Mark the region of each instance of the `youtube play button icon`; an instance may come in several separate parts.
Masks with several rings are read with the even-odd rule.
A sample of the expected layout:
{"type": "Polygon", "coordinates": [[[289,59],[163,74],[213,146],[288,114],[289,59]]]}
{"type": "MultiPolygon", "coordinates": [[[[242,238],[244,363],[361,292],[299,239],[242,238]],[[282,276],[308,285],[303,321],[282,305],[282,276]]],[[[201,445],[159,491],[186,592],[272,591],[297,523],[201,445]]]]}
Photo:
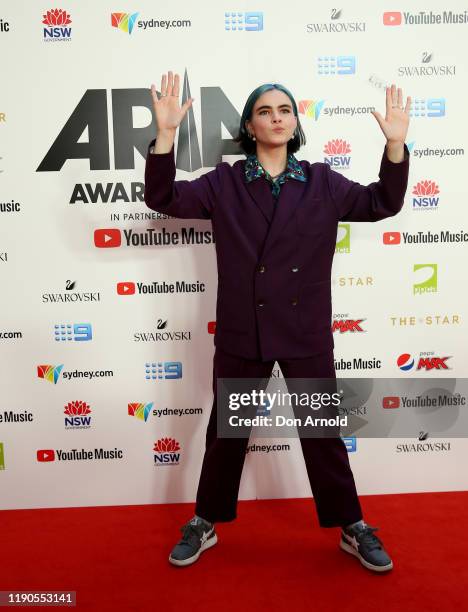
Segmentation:
{"type": "Polygon", "coordinates": [[[382,398],[382,407],[385,409],[395,409],[400,407],[400,398],[397,396],[387,396],[382,398]]]}
{"type": "Polygon", "coordinates": [[[402,20],[402,16],[401,12],[397,12],[391,11],[393,12],[384,12],[383,15],[383,24],[387,26],[396,26],[401,25],[402,20]]]}
{"type": "Polygon", "coordinates": [[[383,244],[388,245],[395,245],[400,244],[401,240],[401,236],[400,232],[384,232],[383,235],[383,244]]]}
{"type": "Polygon", "coordinates": [[[54,461],[55,459],[55,451],[51,449],[39,449],[41,450],[37,450],[37,460],[40,462],[47,462],[54,461]]]}
{"type": "Polygon", "coordinates": [[[135,294],[135,283],[133,282],[121,282],[117,283],[117,294],[120,295],[131,295],[135,294]]]}
{"type": "Polygon", "coordinates": [[[113,228],[108,229],[96,229],[94,232],[94,243],[96,247],[101,248],[112,248],[121,246],[121,233],[119,229],[113,228]]]}

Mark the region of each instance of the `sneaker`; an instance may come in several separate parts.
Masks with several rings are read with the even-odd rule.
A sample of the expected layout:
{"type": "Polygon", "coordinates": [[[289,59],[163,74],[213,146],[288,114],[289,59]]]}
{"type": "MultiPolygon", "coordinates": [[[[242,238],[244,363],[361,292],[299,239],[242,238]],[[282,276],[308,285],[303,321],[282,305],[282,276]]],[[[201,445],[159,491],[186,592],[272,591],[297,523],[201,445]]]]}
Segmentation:
{"type": "Polygon", "coordinates": [[[393,564],[391,559],[385,550],[381,541],[374,533],[378,529],[365,524],[360,524],[349,527],[343,528],[341,534],[340,547],[345,551],[359,558],[362,565],[371,570],[379,572],[383,572],[393,569],[393,564]]]}
{"type": "Polygon", "coordinates": [[[198,517],[194,517],[180,529],[184,536],[173,549],[169,557],[169,562],[178,566],[184,566],[189,565],[197,561],[201,553],[205,550],[213,546],[217,543],[217,536],[213,525],[198,517]]]}

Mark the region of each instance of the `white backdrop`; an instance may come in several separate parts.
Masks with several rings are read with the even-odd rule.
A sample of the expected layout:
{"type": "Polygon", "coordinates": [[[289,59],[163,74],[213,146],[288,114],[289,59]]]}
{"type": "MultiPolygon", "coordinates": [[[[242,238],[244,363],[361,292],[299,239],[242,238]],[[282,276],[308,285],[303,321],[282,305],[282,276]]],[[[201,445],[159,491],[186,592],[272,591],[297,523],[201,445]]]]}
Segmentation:
{"type": "MultiPolygon", "coordinates": [[[[335,359],[380,359],[382,367],[345,372],[352,377],[465,377],[467,368],[465,263],[467,254],[466,163],[466,22],[465,4],[454,0],[444,9],[436,2],[413,2],[407,15],[379,0],[334,10],[332,3],[270,2],[222,4],[213,0],[196,5],[184,0],[168,8],[146,0],[121,6],[111,2],[63,2],[60,6],[20,1],[0,8],[0,46],[3,62],[0,104],[0,272],[1,288],[0,351],[0,473],[2,509],[194,501],[203,454],[205,431],[212,400],[213,335],[208,330],[215,317],[216,265],[213,243],[164,246],[127,246],[124,230],[182,232],[183,228],[210,231],[210,222],[158,218],[140,200],[144,169],[144,147],[153,135],[149,85],[170,69],[180,74],[196,102],[178,141],[178,179],[196,178],[222,160],[232,162],[240,158],[230,143],[248,94],[262,82],[281,82],[294,93],[307,142],[296,157],[327,163],[363,185],[376,180],[385,139],[369,109],[385,110],[384,84],[395,83],[415,100],[407,143],[411,150],[409,185],[403,209],[397,217],[374,224],[343,224],[333,269],[333,318],[360,321],[360,331],[335,332],[335,359]],[[425,354],[446,359],[448,370],[401,370],[399,365],[425,354]],[[137,284],[165,283],[198,283],[196,292],[141,293],[137,284]],[[418,231],[433,237],[447,231],[464,234],[459,242],[427,243],[408,242],[418,231]],[[56,382],[38,376],[38,366],[60,367],[56,382]],[[161,363],[162,379],[146,379],[146,364],[161,363]],[[414,285],[427,280],[430,291],[415,292],[414,285]],[[134,16],[132,29],[116,11],[134,16]],[[421,10],[431,23],[417,23],[421,10]],[[182,377],[168,378],[175,369],[182,377]]],[[[466,489],[466,439],[447,439],[429,432],[428,440],[358,439],[349,459],[361,494],[466,489]]],[[[252,449],[246,457],[240,499],[311,496],[298,440],[251,440],[251,445],[287,445],[281,449],[252,449]]]]}

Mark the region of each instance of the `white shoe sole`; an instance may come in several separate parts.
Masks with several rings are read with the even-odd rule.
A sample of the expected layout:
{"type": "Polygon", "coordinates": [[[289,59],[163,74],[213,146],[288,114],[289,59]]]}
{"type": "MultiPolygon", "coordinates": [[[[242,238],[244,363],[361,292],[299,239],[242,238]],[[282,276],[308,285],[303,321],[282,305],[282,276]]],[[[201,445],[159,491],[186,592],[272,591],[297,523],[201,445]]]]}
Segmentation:
{"type": "Polygon", "coordinates": [[[174,559],[169,555],[169,562],[174,565],[179,566],[186,566],[191,564],[197,561],[202,552],[210,548],[216,544],[218,540],[217,541],[217,536],[216,534],[204,543],[200,548],[195,555],[186,559],[182,560],[174,559]]]}
{"type": "Polygon", "coordinates": [[[355,548],[341,540],[340,541],[340,545],[341,549],[351,554],[359,559],[362,565],[369,569],[373,571],[380,572],[390,571],[393,567],[393,563],[391,561],[388,565],[380,566],[374,565],[365,560],[355,548]]]}

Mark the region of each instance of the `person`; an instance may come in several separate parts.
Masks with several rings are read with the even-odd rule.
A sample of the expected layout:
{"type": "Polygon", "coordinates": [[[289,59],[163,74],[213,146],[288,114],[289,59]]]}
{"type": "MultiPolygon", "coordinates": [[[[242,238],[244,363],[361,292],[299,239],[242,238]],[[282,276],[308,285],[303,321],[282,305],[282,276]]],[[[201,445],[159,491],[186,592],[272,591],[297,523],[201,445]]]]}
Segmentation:
{"type": "MultiPolygon", "coordinates": [[[[224,162],[195,180],[175,180],[174,139],[178,127],[193,102],[192,97],[179,106],[179,75],[170,71],[162,76],[160,95],[151,87],[158,136],[149,145],[145,171],[145,202],[150,209],[178,218],[210,219],[216,239],[218,282],[213,368],[213,404],[206,434],[206,444],[193,517],[181,528],[182,537],[170,553],[169,561],[180,568],[194,563],[202,553],[217,543],[215,524],[236,519],[239,486],[249,438],[217,437],[217,381],[221,378],[268,378],[277,361],[285,378],[335,378],[331,322],[331,270],[339,221],[375,222],[400,212],[408,182],[409,154],[405,141],[409,123],[410,96],[403,108],[403,92],[393,84],[386,88],[386,115],[372,111],[386,139],[377,181],[364,186],[332,170],[328,164],[298,161],[294,154],[306,142],[295,101],[289,89],[278,83],[262,84],[251,93],[244,107],[236,140],[247,157],[232,164],[224,162]]],[[[340,548],[356,557],[367,568],[381,573],[393,568],[393,562],[373,528],[364,521],[345,444],[340,436],[300,439],[320,527],[341,527],[340,548]]]]}

